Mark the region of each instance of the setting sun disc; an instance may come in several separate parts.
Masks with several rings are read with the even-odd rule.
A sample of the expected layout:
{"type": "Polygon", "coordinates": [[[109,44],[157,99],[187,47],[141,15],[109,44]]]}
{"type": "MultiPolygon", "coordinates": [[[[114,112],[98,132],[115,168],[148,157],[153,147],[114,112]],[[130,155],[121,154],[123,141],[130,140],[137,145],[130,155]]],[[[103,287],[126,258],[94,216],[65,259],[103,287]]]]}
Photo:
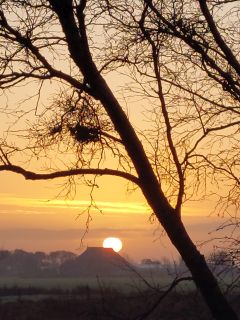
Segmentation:
{"type": "Polygon", "coordinates": [[[113,237],[107,237],[109,238],[104,239],[103,244],[103,248],[112,248],[115,252],[119,252],[122,248],[122,242],[119,238],[113,237]]]}

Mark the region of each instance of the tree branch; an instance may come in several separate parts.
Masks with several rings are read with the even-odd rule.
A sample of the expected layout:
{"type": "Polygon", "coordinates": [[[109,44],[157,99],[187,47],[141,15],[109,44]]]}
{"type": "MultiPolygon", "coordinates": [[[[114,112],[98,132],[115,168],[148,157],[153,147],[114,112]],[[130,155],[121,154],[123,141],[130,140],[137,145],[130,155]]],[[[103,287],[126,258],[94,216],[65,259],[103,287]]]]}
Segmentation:
{"type": "Polygon", "coordinates": [[[58,1],[56,0],[48,0],[56,14],[57,14],[67,41],[70,54],[76,65],[82,73],[85,79],[87,84],[94,94],[94,98],[98,98],[107,112],[127,151],[139,176],[140,184],[144,195],[147,195],[149,205],[152,206],[155,213],[160,212],[163,219],[169,220],[169,214],[164,213],[171,211],[170,215],[175,215],[175,210],[170,204],[159,184],[144,150],[143,146],[136,133],[127,116],[116,98],[104,79],[100,74],[92,58],[87,38],[84,18],[83,7],[80,6],[77,16],[78,20],[77,26],[71,0],[58,1]],[[158,194],[160,199],[156,202],[154,201],[154,194],[158,194]],[[149,186],[149,185],[151,185],[151,192],[149,186]]]}
{"type": "Polygon", "coordinates": [[[217,28],[217,27],[209,10],[207,5],[206,0],[199,0],[199,5],[200,3],[201,10],[206,20],[214,38],[219,47],[225,55],[226,58],[228,62],[235,70],[238,74],[240,77],[240,65],[236,58],[232,52],[231,50],[223,39],[220,33],[217,28]]]}
{"type": "Polygon", "coordinates": [[[181,282],[186,281],[193,281],[193,278],[191,277],[181,277],[183,278],[175,279],[174,280],[166,291],[163,292],[152,306],[152,307],[143,314],[140,316],[135,319],[137,320],[142,320],[147,319],[150,314],[154,311],[165,297],[181,282]]]}
{"type": "Polygon", "coordinates": [[[116,176],[123,178],[132,182],[139,186],[140,186],[140,182],[138,178],[135,176],[126,172],[123,172],[118,170],[110,169],[89,168],[83,169],[85,168],[72,169],[60,171],[56,171],[51,173],[37,173],[30,171],[26,170],[22,167],[10,164],[6,164],[4,165],[0,165],[0,171],[7,171],[19,174],[25,177],[26,180],[48,180],[58,178],[67,177],[75,175],[97,175],[101,176],[105,175],[116,176]]]}
{"type": "Polygon", "coordinates": [[[148,3],[147,3],[142,13],[141,20],[140,18],[139,25],[141,30],[144,36],[147,40],[151,46],[152,52],[153,67],[155,75],[158,88],[157,92],[161,105],[162,113],[164,118],[166,129],[167,138],[169,147],[177,170],[179,182],[178,195],[177,202],[175,208],[179,216],[181,215],[181,209],[184,193],[184,176],[175,145],[172,136],[172,128],[163,91],[161,79],[161,72],[159,64],[159,49],[155,43],[152,39],[151,36],[144,26],[146,15],[148,8],[148,3]]]}
{"type": "Polygon", "coordinates": [[[203,43],[198,41],[188,34],[186,30],[182,28],[179,30],[160,13],[151,0],[144,0],[145,3],[148,4],[150,9],[156,14],[157,18],[167,26],[171,31],[175,37],[180,39],[186,43],[192,50],[200,55],[205,66],[204,70],[207,72],[208,76],[212,78],[216,81],[221,85],[222,85],[223,89],[227,91],[238,101],[240,96],[239,84],[235,80],[232,75],[232,74],[224,70],[223,70],[222,66],[217,63],[215,59],[210,56],[207,51],[208,48],[203,43]],[[213,72],[207,69],[207,67],[216,72],[217,72],[217,75],[213,72]]]}
{"type": "MultiPolygon", "coordinates": [[[[3,12],[0,9],[0,26],[10,33],[14,37],[13,41],[18,43],[19,45],[23,46],[29,50],[42,65],[46,70],[50,74],[44,74],[38,78],[42,79],[46,78],[47,79],[54,77],[61,79],[67,82],[79,90],[83,90],[89,94],[93,95],[90,89],[84,84],[67,74],[61,71],[54,68],[48,61],[45,56],[42,55],[38,47],[34,45],[29,37],[24,36],[17,30],[10,26],[3,12]]],[[[13,73],[13,80],[15,80],[14,76],[23,77],[37,77],[31,72],[27,73],[22,73],[18,75],[13,73]]],[[[2,75],[1,78],[4,79],[5,77],[8,79],[10,75],[5,75],[7,76],[2,75]]]]}

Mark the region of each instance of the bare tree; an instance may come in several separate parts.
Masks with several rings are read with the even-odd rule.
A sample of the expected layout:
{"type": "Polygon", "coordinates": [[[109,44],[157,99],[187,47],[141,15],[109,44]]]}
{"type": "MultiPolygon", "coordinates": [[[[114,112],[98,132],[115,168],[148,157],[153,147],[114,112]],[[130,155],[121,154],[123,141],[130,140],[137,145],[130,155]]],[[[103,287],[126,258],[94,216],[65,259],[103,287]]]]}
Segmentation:
{"type": "MultiPolygon", "coordinates": [[[[116,1],[30,0],[22,1],[2,0],[0,15],[0,65],[1,71],[0,86],[5,95],[11,89],[29,85],[36,87],[36,95],[24,100],[15,114],[17,119],[28,116],[30,99],[37,97],[34,114],[40,114],[32,127],[18,131],[17,139],[26,138],[28,142],[17,147],[9,142],[7,132],[3,136],[1,143],[0,171],[12,171],[34,180],[69,177],[70,184],[74,176],[101,175],[110,175],[124,178],[140,188],[152,210],[191,272],[196,285],[201,292],[215,319],[238,319],[224,297],[204,258],[190,238],[181,219],[182,206],[188,199],[207,194],[209,182],[218,187],[228,182],[228,187],[220,188],[218,208],[224,214],[229,207],[236,214],[238,208],[239,190],[239,101],[240,91],[238,54],[239,50],[239,35],[237,28],[239,9],[237,1],[190,1],[186,0],[164,1],[138,1],[124,0],[116,1]],[[120,103],[119,94],[111,90],[105,79],[117,71],[130,77],[131,81],[125,91],[129,104],[137,96],[145,101],[149,125],[140,137],[120,103]],[[15,159],[19,152],[30,158],[50,156],[54,153],[59,158],[70,151],[73,157],[65,166],[54,172],[38,173],[16,164],[15,159]],[[40,102],[45,83],[49,84],[58,91],[47,106],[40,102]],[[113,156],[118,159],[115,168],[105,168],[105,159],[113,156]]],[[[8,115],[10,111],[4,107],[2,112],[8,115]]],[[[217,195],[217,187],[213,193],[217,195]]]]}

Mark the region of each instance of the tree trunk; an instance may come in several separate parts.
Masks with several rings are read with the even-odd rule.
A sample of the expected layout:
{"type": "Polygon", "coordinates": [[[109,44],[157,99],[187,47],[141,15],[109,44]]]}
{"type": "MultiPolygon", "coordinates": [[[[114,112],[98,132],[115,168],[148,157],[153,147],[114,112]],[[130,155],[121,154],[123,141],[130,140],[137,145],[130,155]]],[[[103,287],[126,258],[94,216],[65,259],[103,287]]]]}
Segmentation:
{"type": "Polygon", "coordinates": [[[238,320],[238,317],[231,307],[221,291],[217,282],[213,274],[210,270],[203,255],[198,250],[189,236],[182,222],[181,218],[177,215],[175,210],[169,205],[163,210],[160,204],[161,200],[161,193],[157,195],[159,186],[153,182],[147,181],[142,183],[142,190],[146,198],[161,224],[167,233],[169,238],[180,254],[183,260],[192,274],[195,284],[200,291],[214,318],[218,320],[238,320]]]}
{"type": "Polygon", "coordinates": [[[57,14],[67,41],[70,54],[72,58],[81,71],[94,97],[100,100],[108,114],[116,130],[120,136],[128,154],[132,161],[138,175],[140,182],[142,191],[148,203],[167,233],[171,241],[182,257],[193,276],[196,285],[201,292],[214,317],[218,320],[238,320],[237,316],[232,309],[223,295],[216,280],[210,270],[205,260],[191,240],[176,210],[171,207],[162,190],[141,143],[136,133],[123,110],[107,84],[99,72],[93,60],[89,49],[85,27],[83,10],[86,1],[81,2],[82,4],[78,12],[78,27],[74,17],[72,4],[72,0],[57,1],[59,0],[48,0],[57,14]]]}
{"type": "Polygon", "coordinates": [[[209,268],[203,255],[198,250],[189,236],[184,226],[180,217],[174,208],[172,208],[162,191],[156,177],[144,151],[140,141],[137,137],[135,132],[123,111],[118,111],[120,107],[111,92],[105,81],[101,79],[101,84],[98,88],[102,89],[103,94],[100,100],[105,107],[113,122],[117,131],[120,135],[127,151],[132,160],[139,177],[142,191],[148,203],[167,233],[171,241],[178,251],[192,274],[195,284],[200,291],[214,318],[218,320],[238,320],[237,316],[222,293],[216,280],[209,268]]]}
{"type": "Polygon", "coordinates": [[[220,320],[237,320],[238,318],[226,299],[223,295],[215,278],[208,266],[204,257],[198,250],[190,238],[183,225],[182,221],[175,216],[173,219],[170,219],[165,223],[164,228],[173,244],[177,249],[186,264],[192,275],[195,283],[197,287],[200,291],[208,306],[209,307],[214,318],[220,320]]]}

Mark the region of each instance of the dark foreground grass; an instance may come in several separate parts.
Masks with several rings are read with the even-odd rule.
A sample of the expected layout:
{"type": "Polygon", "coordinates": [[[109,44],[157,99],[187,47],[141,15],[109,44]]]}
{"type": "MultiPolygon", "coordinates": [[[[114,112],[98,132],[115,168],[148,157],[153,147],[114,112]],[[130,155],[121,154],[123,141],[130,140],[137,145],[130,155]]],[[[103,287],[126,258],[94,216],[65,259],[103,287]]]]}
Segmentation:
{"type": "MultiPolygon", "coordinates": [[[[144,279],[148,281],[149,286],[137,275],[131,277],[99,278],[98,277],[86,278],[0,278],[0,320],[106,320],[110,319],[123,320],[195,320],[211,320],[212,318],[201,297],[195,288],[192,282],[186,281],[181,283],[176,287],[162,300],[160,304],[157,303],[172,282],[171,277],[166,275],[160,277],[148,276],[144,275],[144,279]]],[[[240,291],[236,289],[235,293],[228,297],[231,303],[240,315],[240,291]]]]}
{"type": "MultiPolygon", "coordinates": [[[[144,289],[146,286],[142,280],[137,275],[133,274],[131,276],[107,277],[100,276],[90,277],[78,277],[74,278],[66,277],[67,278],[61,277],[33,278],[27,277],[0,277],[0,291],[3,287],[5,288],[18,287],[22,288],[25,287],[33,287],[45,289],[54,289],[71,290],[77,287],[83,287],[87,286],[92,289],[98,289],[100,283],[105,287],[117,288],[122,291],[132,291],[132,289],[136,287],[144,289]]],[[[156,285],[160,287],[168,285],[172,281],[172,277],[166,274],[160,276],[158,275],[155,277],[151,275],[143,276],[152,286],[156,286],[156,285]]]]}
{"type": "MultiPolygon", "coordinates": [[[[15,297],[15,299],[9,300],[2,296],[0,306],[0,319],[7,320],[105,320],[110,319],[135,320],[143,318],[143,315],[149,313],[147,319],[176,320],[208,320],[212,319],[200,296],[197,292],[181,292],[173,291],[150,313],[152,307],[163,293],[160,291],[143,291],[127,293],[110,288],[100,288],[95,290],[88,287],[80,288],[80,287],[70,291],[59,290],[61,291],[43,291],[41,288],[40,292],[24,292],[23,290],[21,295],[14,294],[13,290],[8,297],[15,297]]],[[[240,312],[240,295],[236,294],[230,297],[231,302],[238,312],[240,312]]]]}

